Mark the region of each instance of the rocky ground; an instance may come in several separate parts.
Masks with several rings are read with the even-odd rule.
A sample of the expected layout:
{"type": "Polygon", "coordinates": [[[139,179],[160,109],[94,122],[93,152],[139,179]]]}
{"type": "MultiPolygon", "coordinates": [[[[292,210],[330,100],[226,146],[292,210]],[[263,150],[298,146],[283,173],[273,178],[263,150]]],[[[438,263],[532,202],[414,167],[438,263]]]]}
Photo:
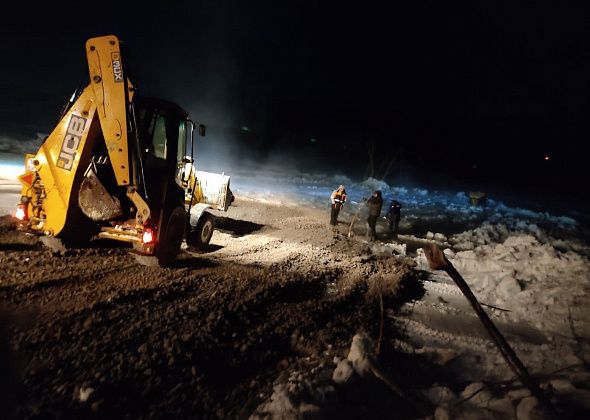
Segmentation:
{"type": "Polygon", "coordinates": [[[412,271],[393,257],[373,257],[363,245],[346,239],[344,235],[328,226],[325,213],[241,200],[220,221],[209,251],[200,253],[185,249],[173,268],[162,269],[139,266],[125,249],[108,243],[93,243],[89,248],[68,250],[64,255],[51,254],[36,238],[15,232],[10,216],[0,218],[0,289],[5,365],[11,376],[4,376],[5,403],[11,405],[16,418],[74,418],[97,417],[159,418],[175,416],[202,418],[246,418],[270,395],[275,381],[299,371],[311,372],[329,366],[333,370],[334,357],[345,357],[354,333],[363,329],[373,336],[379,331],[380,297],[391,306],[404,283],[411,281],[412,271]]]}
{"type": "MultiPolygon", "coordinates": [[[[403,244],[365,243],[361,223],[349,238],[347,223],[331,228],[326,211],[241,198],[218,219],[218,228],[206,253],[185,248],[173,268],[163,269],[140,266],[121,245],[98,241],[85,248],[68,250],[65,254],[52,254],[34,237],[15,232],[11,217],[0,217],[0,313],[2,389],[0,403],[16,418],[250,418],[254,419],[303,418],[544,418],[537,401],[513,378],[454,285],[442,275],[429,272],[418,248],[437,241],[461,270],[475,270],[473,251],[453,252],[444,235],[422,238],[401,236],[403,244]]],[[[560,416],[586,418],[590,381],[586,363],[588,317],[583,305],[577,305],[569,323],[558,313],[543,324],[543,305],[534,313],[538,322],[527,320],[525,311],[516,310],[526,296],[513,289],[522,278],[506,252],[540,253],[533,237],[489,250],[508,265],[493,269],[503,273],[502,287],[485,288],[484,281],[472,285],[490,305],[486,309],[551,396],[560,416]],[[560,331],[569,324],[577,327],[573,333],[560,331]],[[547,324],[556,330],[545,335],[547,324]],[[519,281],[504,280],[509,274],[519,281]],[[509,300],[513,293],[522,300],[509,300]]],[[[588,281],[586,258],[552,253],[565,265],[578,264],[577,279],[588,281]]],[[[558,289],[558,274],[552,277],[555,299],[576,299],[558,289]]],[[[540,288],[531,287],[529,295],[541,300],[540,288]]],[[[545,265],[556,265],[544,252],[545,265]]]]}

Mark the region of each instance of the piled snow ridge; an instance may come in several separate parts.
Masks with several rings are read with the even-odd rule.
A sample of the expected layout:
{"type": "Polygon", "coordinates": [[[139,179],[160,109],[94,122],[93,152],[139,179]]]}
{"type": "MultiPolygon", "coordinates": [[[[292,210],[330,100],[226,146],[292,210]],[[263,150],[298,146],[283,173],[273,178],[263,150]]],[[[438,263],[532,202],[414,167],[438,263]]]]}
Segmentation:
{"type": "Polygon", "coordinates": [[[385,191],[389,191],[390,187],[385,181],[380,180],[373,178],[369,178],[365,180],[359,185],[365,189],[367,189],[372,191],[376,191],[378,190],[383,192],[385,191]]]}
{"type": "MultiPolygon", "coordinates": [[[[562,333],[569,330],[574,326],[578,335],[590,338],[590,265],[590,261],[586,255],[587,247],[574,240],[552,238],[536,225],[522,222],[515,225],[524,229],[515,231],[502,224],[493,225],[488,222],[476,229],[453,236],[450,241],[453,245],[452,249],[445,250],[445,255],[469,284],[479,300],[491,303],[511,310],[514,316],[525,319],[545,332],[562,333]]],[[[428,270],[428,265],[423,252],[418,252],[416,259],[419,268],[428,270]]]]}
{"type": "Polygon", "coordinates": [[[453,249],[458,251],[471,250],[478,246],[502,242],[510,235],[510,232],[504,224],[493,224],[486,222],[476,229],[466,231],[456,235],[453,235],[450,239],[450,243],[453,244],[453,249]]]}
{"type": "Polygon", "coordinates": [[[523,218],[535,219],[539,221],[543,221],[543,220],[563,226],[574,226],[577,224],[576,220],[570,217],[566,216],[553,216],[546,212],[535,212],[531,210],[527,209],[519,208],[511,208],[500,202],[496,207],[496,211],[499,213],[505,213],[517,218],[523,218]]]}
{"type": "MultiPolygon", "coordinates": [[[[453,235],[449,240],[455,251],[471,250],[478,246],[504,242],[510,235],[532,235],[535,239],[541,243],[549,243],[558,250],[564,252],[573,251],[586,256],[590,256],[590,246],[575,237],[570,236],[566,238],[556,238],[551,235],[544,229],[537,224],[520,219],[515,219],[506,217],[501,219],[501,222],[492,222],[495,217],[483,223],[478,228],[453,235]]],[[[559,227],[576,226],[574,221],[574,225],[566,224],[559,227]]],[[[561,218],[553,218],[556,220],[561,220],[561,218]]]]}

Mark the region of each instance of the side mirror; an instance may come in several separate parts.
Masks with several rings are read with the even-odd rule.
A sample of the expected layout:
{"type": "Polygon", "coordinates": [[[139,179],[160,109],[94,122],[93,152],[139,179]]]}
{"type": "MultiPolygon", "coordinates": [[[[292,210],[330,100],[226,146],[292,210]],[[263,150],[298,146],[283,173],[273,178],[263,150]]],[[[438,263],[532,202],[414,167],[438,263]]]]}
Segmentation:
{"type": "Polygon", "coordinates": [[[202,138],[203,137],[206,135],[206,126],[202,124],[199,124],[198,128],[199,130],[199,134],[202,138]]]}

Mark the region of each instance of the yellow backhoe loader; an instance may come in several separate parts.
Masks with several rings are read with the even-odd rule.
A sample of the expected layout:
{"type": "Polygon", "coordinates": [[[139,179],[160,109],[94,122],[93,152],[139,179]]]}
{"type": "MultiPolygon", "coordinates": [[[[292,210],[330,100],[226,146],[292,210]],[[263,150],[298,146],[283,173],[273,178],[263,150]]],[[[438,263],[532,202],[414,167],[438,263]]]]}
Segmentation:
{"type": "Polygon", "coordinates": [[[206,209],[212,206],[225,212],[233,200],[229,185],[229,176],[197,171],[194,166],[194,133],[205,136],[205,126],[189,119],[187,113],[177,105],[163,100],[140,96],[124,73],[119,40],[114,35],[91,38],[85,43],[90,79],[89,86],[74,94],[62,112],[59,122],[36,153],[25,155],[25,173],[19,177],[23,187],[16,213],[18,229],[41,235],[44,242],[49,245],[86,241],[96,237],[133,243],[133,253],[141,257],[140,262],[168,266],[175,260],[184,238],[190,246],[205,247],[213,234],[215,219],[206,209]]]}

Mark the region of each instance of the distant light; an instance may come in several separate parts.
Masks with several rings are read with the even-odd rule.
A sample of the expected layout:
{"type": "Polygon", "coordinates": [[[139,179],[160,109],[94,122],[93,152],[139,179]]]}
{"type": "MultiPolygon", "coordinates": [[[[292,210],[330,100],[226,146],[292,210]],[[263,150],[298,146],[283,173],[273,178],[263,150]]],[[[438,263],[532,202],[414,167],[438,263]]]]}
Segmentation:
{"type": "Polygon", "coordinates": [[[249,127],[244,125],[245,126],[241,126],[240,129],[243,132],[250,132],[250,128],[249,127]]]}
{"type": "Polygon", "coordinates": [[[478,168],[477,167],[477,165],[473,164],[472,167],[474,169],[478,168]]]}
{"type": "Polygon", "coordinates": [[[545,155],[544,158],[545,161],[549,161],[550,160],[550,156],[549,155],[545,155]]]}
{"type": "Polygon", "coordinates": [[[313,143],[315,143],[317,141],[316,138],[310,138],[309,141],[313,143]]]}

